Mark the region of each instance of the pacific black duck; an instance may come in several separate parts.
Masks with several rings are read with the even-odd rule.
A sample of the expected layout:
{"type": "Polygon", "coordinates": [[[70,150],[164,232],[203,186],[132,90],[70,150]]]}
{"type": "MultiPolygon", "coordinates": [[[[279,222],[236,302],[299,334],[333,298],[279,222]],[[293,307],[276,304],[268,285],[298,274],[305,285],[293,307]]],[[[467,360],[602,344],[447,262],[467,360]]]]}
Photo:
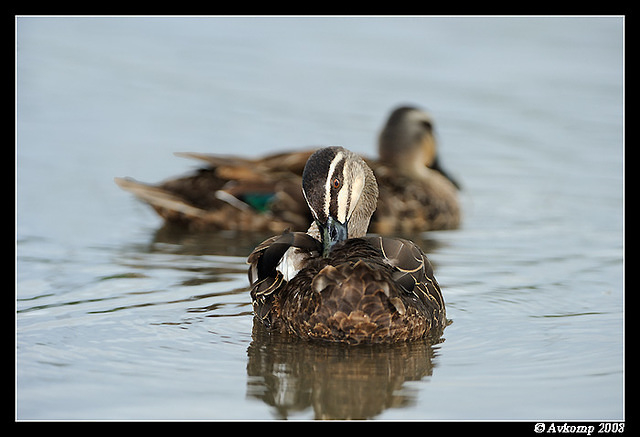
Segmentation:
{"type": "Polygon", "coordinates": [[[378,188],[373,171],[359,156],[341,147],[329,147],[318,150],[309,158],[302,175],[303,194],[314,220],[306,233],[288,232],[265,240],[248,257],[252,301],[256,318],[270,329],[283,330],[302,338],[349,343],[388,343],[439,335],[446,324],[446,313],[443,297],[429,261],[420,248],[408,240],[365,235],[377,202],[378,188]]]}
{"type": "MultiPolygon", "coordinates": [[[[148,185],[129,178],[115,178],[116,183],[150,205],[167,223],[183,225],[192,230],[217,229],[281,232],[285,229],[304,232],[313,220],[302,195],[302,172],[307,159],[316,149],[275,154],[256,159],[250,159],[193,153],[182,153],[178,155],[203,161],[207,166],[190,175],[168,180],[158,185],[148,185]]],[[[404,106],[393,110],[379,136],[379,160],[366,159],[377,178],[380,191],[377,210],[371,221],[371,231],[379,234],[404,233],[457,228],[460,222],[460,209],[458,201],[458,184],[443,169],[439,161],[432,118],[426,113],[416,108],[404,106]]]]}

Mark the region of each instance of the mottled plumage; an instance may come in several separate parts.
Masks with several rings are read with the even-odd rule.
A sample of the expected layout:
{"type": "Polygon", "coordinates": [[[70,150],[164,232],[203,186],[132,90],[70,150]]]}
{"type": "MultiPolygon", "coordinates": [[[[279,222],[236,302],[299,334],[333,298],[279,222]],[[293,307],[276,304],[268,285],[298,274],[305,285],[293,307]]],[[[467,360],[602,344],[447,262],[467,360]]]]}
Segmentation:
{"type": "Polygon", "coordinates": [[[375,207],[376,183],[371,171],[361,158],[342,148],[332,147],[318,151],[309,159],[303,178],[305,196],[315,220],[307,233],[289,232],[270,238],[258,246],[248,258],[252,300],[256,318],[272,329],[283,330],[302,338],[342,342],[350,344],[392,342],[416,339],[430,335],[439,336],[446,323],[444,300],[428,259],[419,247],[407,240],[365,235],[367,225],[375,207]]]}

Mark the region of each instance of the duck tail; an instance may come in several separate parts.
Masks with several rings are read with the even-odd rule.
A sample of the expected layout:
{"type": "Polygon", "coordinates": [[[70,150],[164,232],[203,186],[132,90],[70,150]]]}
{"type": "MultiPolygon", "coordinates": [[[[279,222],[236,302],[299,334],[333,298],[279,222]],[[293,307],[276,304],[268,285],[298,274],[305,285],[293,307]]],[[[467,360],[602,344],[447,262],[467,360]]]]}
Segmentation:
{"type": "Polygon", "coordinates": [[[206,215],[206,211],[185,203],[183,200],[161,188],[147,184],[139,182],[131,178],[122,178],[116,177],[114,180],[116,184],[126,191],[129,191],[141,200],[147,203],[155,209],[162,216],[166,215],[160,211],[168,211],[179,214],[196,218],[202,218],[206,215]]]}

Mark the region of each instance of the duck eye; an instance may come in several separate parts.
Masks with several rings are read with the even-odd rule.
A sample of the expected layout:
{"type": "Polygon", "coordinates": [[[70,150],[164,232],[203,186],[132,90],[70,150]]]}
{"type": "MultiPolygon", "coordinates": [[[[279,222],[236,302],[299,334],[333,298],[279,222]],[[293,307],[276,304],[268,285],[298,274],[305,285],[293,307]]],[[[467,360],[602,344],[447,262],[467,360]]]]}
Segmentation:
{"type": "Polygon", "coordinates": [[[332,182],[332,186],[336,189],[340,187],[341,183],[340,179],[338,178],[334,178],[332,182]]]}

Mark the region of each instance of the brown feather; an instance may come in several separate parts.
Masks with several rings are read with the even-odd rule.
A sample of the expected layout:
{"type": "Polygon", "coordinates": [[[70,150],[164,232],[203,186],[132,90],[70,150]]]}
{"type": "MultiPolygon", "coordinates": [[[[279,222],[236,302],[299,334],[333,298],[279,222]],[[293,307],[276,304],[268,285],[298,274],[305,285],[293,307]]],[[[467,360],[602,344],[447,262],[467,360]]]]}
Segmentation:
{"type": "MultiPolygon", "coordinates": [[[[251,293],[256,313],[265,325],[273,326],[302,338],[343,342],[351,344],[404,341],[432,335],[438,337],[446,323],[444,304],[439,286],[433,277],[430,265],[425,256],[421,255],[422,268],[415,272],[416,278],[423,279],[430,285],[414,282],[409,290],[394,279],[402,268],[415,268],[417,246],[405,241],[395,245],[393,239],[380,240],[377,236],[347,240],[335,246],[329,258],[310,257],[305,268],[289,281],[282,281],[282,275],[275,270],[267,277],[252,283],[251,293]],[[393,260],[386,258],[380,250],[381,242],[398,250],[393,260]],[[402,266],[402,259],[411,260],[410,266],[402,266]],[[265,281],[268,285],[268,299],[264,293],[265,281]]],[[[274,240],[270,239],[258,247],[248,258],[252,266],[257,263],[274,240]]]]}

